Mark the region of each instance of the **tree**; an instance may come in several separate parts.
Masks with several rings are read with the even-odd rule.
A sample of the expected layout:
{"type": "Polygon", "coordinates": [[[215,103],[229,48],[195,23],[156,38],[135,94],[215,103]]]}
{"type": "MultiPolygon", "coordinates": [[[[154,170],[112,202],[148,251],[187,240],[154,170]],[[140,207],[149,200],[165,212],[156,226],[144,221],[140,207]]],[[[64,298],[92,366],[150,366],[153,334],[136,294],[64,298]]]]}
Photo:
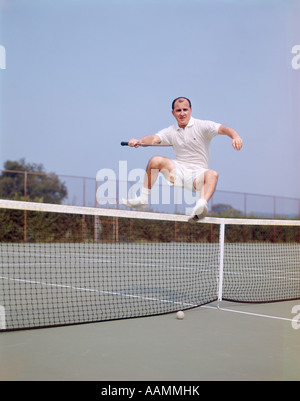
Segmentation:
{"type": "Polygon", "coordinates": [[[230,205],[226,204],[216,204],[212,206],[212,208],[213,216],[226,217],[243,217],[243,215],[242,211],[239,210],[234,208],[230,205]]]}
{"type": "Polygon", "coordinates": [[[18,161],[13,161],[7,160],[4,164],[4,170],[10,170],[8,171],[2,171],[0,178],[0,198],[4,199],[23,200],[31,201],[60,204],[67,196],[67,188],[65,183],[61,182],[57,175],[53,173],[47,174],[42,164],[34,164],[26,163],[24,158],[18,161]]]}

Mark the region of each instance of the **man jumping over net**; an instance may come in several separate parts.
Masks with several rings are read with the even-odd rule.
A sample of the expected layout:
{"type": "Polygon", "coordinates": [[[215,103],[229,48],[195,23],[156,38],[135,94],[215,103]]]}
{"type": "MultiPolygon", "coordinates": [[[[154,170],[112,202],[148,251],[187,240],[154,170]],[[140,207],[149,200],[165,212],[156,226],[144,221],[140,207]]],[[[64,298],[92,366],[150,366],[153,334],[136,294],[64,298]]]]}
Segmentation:
{"type": "Polygon", "coordinates": [[[191,116],[192,109],[190,100],[184,97],[179,97],[174,100],[172,104],[172,113],[178,123],[173,125],[158,132],[157,134],[145,136],[139,139],[132,138],[128,143],[129,146],[137,148],[142,144],[147,145],[168,145],[173,147],[175,154],[175,160],[160,156],[155,156],[150,159],[148,163],[144,180],[144,185],[140,196],[133,199],[123,199],[122,203],[129,207],[144,210],[147,208],[149,195],[160,171],[168,181],[173,185],[183,187],[193,191],[197,191],[200,196],[192,212],[190,222],[203,218],[207,215],[208,211],[207,203],[212,196],[216,188],[218,177],[218,172],[209,169],[209,149],[212,138],[219,134],[229,136],[232,140],[232,145],[234,149],[239,150],[242,148],[242,139],[235,130],[229,127],[210,121],[196,119],[191,116]]]}

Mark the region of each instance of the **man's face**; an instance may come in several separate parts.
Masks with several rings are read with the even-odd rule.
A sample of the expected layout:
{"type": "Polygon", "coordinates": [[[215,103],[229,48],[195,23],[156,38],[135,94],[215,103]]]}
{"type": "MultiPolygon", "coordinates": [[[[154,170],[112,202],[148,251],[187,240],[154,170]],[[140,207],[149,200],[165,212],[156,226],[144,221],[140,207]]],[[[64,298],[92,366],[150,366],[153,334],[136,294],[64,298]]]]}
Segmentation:
{"type": "Polygon", "coordinates": [[[187,125],[191,117],[191,109],[188,100],[184,99],[179,99],[175,102],[174,106],[174,110],[172,110],[172,113],[177,121],[179,127],[184,129],[187,125]]]}

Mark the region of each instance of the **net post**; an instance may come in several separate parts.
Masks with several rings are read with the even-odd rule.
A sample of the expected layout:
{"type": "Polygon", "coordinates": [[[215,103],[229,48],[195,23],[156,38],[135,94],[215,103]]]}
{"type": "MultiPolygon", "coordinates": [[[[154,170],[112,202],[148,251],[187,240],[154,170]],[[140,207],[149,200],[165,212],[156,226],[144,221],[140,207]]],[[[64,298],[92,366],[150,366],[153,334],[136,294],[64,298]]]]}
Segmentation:
{"type": "Polygon", "coordinates": [[[220,241],[219,261],[219,269],[218,288],[218,301],[217,306],[219,310],[220,304],[222,300],[223,277],[223,273],[224,255],[224,250],[225,230],[225,221],[226,220],[222,219],[220,225],[219,241],[220,241]]]}
{"type": "Polygon", "coordinates": [[[4,306],[0,305],[0,330],[5,330],[6,328],[5,311],[5,310],[4,306]]]}

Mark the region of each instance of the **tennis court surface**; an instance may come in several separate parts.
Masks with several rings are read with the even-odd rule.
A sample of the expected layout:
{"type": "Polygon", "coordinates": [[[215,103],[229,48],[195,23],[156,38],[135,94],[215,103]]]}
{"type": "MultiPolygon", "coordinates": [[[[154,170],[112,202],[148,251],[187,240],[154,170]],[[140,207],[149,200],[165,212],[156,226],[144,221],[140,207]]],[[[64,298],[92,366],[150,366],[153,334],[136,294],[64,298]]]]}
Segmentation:
{"type": "Polygon", "coordinates": [[[0,371],[0,380],[299,380],[300,374],[300,222],[296,220],[250,220],[207,218],[201,223],[193,225],[187,223],[187,216],[53,205],[6,201],[0,201],[1,237],[0,246],[0,353],[2,364],[0,371]],[[185,310],[185,320],[176,320],[177,310],[185,310]]]}

